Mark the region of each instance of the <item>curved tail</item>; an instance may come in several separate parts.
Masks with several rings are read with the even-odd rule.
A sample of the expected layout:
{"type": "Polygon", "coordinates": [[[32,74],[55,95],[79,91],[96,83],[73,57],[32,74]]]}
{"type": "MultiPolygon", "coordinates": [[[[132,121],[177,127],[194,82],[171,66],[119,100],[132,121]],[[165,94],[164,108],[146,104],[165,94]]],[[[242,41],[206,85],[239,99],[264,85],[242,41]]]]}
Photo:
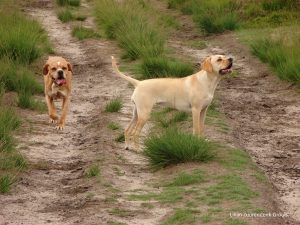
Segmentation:
{"type": "Polygon", "coordinates": [[[119,76],[125,79],[135,86],[136,87],[138,85],[139,81],[135,79],[128,76],[127,76],[121,72],[119,70],[115,59],[114,56],[111,56],[112,61],[112,65],[113,69],[117,72],[119,76]]]}

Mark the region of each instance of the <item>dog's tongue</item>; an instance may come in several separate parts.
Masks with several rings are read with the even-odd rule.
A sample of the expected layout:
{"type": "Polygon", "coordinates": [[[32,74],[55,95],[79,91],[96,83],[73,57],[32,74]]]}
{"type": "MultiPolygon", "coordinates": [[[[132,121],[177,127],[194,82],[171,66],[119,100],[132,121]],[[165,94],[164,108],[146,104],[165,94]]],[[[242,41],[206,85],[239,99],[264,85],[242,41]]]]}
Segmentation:
{"type": "Polygon", "coordinates": [[[66,83],[66,80],[64,79],[59,79],[55,81],[57,82],[56,83],[60,86],[66,83]]]}

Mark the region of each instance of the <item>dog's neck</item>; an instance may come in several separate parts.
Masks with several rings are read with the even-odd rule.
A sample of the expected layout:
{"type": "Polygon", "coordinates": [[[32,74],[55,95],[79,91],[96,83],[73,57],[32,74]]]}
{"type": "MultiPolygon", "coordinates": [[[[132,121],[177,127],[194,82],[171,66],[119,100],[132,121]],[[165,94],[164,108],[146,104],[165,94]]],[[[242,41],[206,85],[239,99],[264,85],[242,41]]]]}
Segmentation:
{"type": "Polygon", "coordinates": [[[218,84],[221,79],[221,76],[215,73],[210,73],[204,70],[202,70],[198,72],[197,75],[199,81],[202,80],[203,76],[205,76],[205,78],[208,82],[207,81],[208,87],[212,93],[214,92],[218,84]]]}

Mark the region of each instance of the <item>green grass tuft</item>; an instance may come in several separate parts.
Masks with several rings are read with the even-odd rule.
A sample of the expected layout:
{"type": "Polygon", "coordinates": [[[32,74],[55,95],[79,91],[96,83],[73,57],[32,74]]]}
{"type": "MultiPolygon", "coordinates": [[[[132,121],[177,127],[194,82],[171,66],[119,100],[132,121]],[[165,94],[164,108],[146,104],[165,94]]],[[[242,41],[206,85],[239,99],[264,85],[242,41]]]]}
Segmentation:
{"type": "Polygon", "coordinates": [[[197,170],[192,173],[193,174],[188,174],[184,172],[180,173],[179,175],[175,177],[173,181],[167,184],[167,186],[185,186],[193,184],[196,184],[201,182],[204,181],[203,172],[198,170],[197,170]]]}
{"type": "Polygon", "coordinates": [[[117,130],[121,129],[120,125],[114,122],[108,122],[110,123],[106,126],[110,129],[113,130],[117,130]]]}
{"type": "Polygon", "coordinates": [[[248,200],[254,197],[258,197],[258,194],[250,189],[246,182],[241,179],[240,177],[233,175],[226,175],[228,176],[223,176],[219,178],[220,180],[218,184],[212,186],[207,189],[207,194],[211,199],[219,201],[222,200],[248,200]]]}
{"type": "Polygon", "coordinates": [[[80,0],[56,0],[56,3],[60,6],[65,6],[70,5],[68,6],[73,6],[77,7],[80,6],[80,0]]]}
{"type": "Polygon", "coordinates": [[[282,40],[272,40],[271,38],[265,39],[260,39],[253,41],[251,45],[252,53],[260,58],[262,62],[268,63],[276,72],[280,79],[292,81],[300,85],[300,39],[296,39],[287,44],[282,40]]]}
{"type": "Polygon", "coordinates": [[[21,122],[18,116],[10,109],[1,108],[0,113],[0,152],[3,151],[9,151],[13,150],[14,144],[13,138],[11,136],[11,132],[15,130],[20,126],[21,122]]]}
{"type": "Polygon", "coordinates": [[[139,70],[142,75],[141,79],[146,79],[162,77],[182,77],[193,74],[193,66],[190,64],[179,62],[178,60],[174,60],[168,59],[164,57],[158,57],[152,58],[153,57],[145,59],[141,64],[139,70]]]}
{"type": "Polygon", "coordinates": [[[224,225],[248,225],[248,222],[238,219],[234,219],[230,218],[226,220],[223,224],[224,225]]]}
{"type": "Polygon", "coordinates": [[[120,133],[115,139],[116,142],[120,142],[121,143],[125,142],[125,138],[124,133],[120,133]]]}
{"type": "Polygon", "coordinates": [[[85,176],[89,178],[97,176],[101,175],[100,174],[100,169],[98,165],[96,164],[93,165],[88,168],[87,169],[85,172],[85,176]]]}
{"type": "Polygon", "coordinates": [[[47,43],[47,37],[43,31],[40,25],[35,21],[17,13],[13,13],[8,10],[3,9],[0,2],[0,15],[1,19],[0,28],[0,41],[1,45],[0,50],[0,59],[6,57],[14,61],[25,65],[33,62],[43,54],[41,53],[47,52],[49,46],[47,43]]]}
{"type": "Polygon", "coordinates": [[[214,158],[215,154],[214,150],[216,147],[214,144],[203,139],[195,136],[191,134],[187,134],[179,131],[175,129],[167,129],[163,134],[157,135],[151,135],[145,139],[145,147],[144,151],[145,155],[149,158],[150,164],[155,168],[161,168],[173,164],[181,163],[191,161],[197,161],[206,162],[214,158]]]}
{"type": "Polygon", "coordinates": [[[64,23],[70,21],[74,20],[75,18],[71,11],[68,9],[62,9],[57,12],[58,19],[64,23]]]}
{"type": "Polygon", "coordinates": [[[194,224],[195,220],[196,222],[194,212],[189,209],[176,209],[173,215],[170,217],[164,222],[159,225],[173,225],[190,224],[194,224]]]}
{"type": "Polygon", "coordinates": [[[77,26],[72,29],[72,36],[73,36],[80,40],[91,38],[98,38],[100,37],[99,34],[97,34],[94,30],[90,28],[86,28],[82,26],[77,26]]]}
{"type": "Polygon", "coordinates": [[[105,108],[105,112],[119,112],[123,106],[123,104],[120,98],[118,97],[111,100],[111,101],[106,104],[105,108]]]}
{"type": "Polygon", "coordinates": [[[6,193],[10,191],[12,183],[13,183],[13,179],[12,177],[8,175],[3,175],[5,176],[0,176],[0,193],[6,193]]]}

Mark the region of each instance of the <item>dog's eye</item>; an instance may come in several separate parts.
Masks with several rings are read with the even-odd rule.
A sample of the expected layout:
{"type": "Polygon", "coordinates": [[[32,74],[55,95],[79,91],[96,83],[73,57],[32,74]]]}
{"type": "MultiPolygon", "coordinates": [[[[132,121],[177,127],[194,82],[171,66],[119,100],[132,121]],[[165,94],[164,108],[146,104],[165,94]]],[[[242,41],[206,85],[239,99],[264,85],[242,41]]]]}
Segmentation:
{"type": "Polygon", "coordinates": [[[66,67],[62,67],[63,70],[67,70],[67,68],[66,67]]]}
{"type": "Polygon", "coordinates": [[[220,59],[219,57],[217,61],[219,62],[222,61],[221,57],[220,59]]]}
{"type": "Polygon", "coordinates": [[[54,67],[50,69],[53,71],[56,71],[57,68],[54,67]]]}

